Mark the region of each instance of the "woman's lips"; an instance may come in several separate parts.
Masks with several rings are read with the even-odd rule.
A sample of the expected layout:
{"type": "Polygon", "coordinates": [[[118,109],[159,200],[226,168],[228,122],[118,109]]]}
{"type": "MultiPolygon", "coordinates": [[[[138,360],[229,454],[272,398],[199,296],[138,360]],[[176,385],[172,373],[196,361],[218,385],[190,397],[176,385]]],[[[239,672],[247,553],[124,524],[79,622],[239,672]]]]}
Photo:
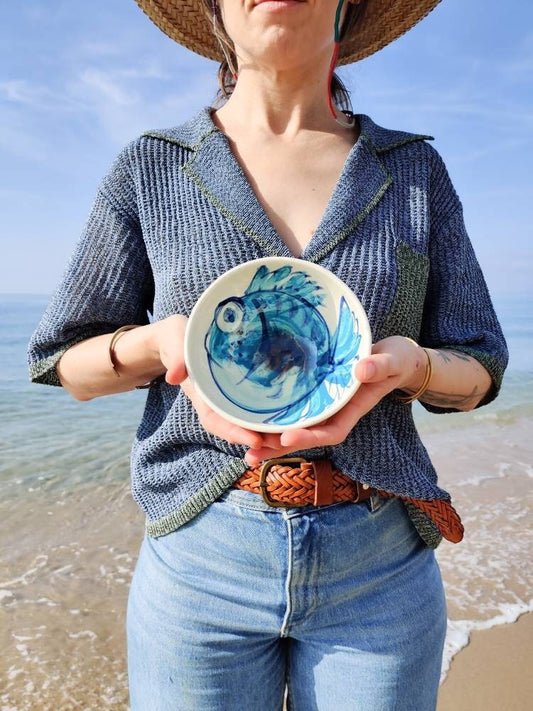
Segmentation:
{"type": "Polygon", "coordinates": [[[280,10],[288,7],[297,5],[302,4],[306,2],[306,0],[256,0],[255,6],[261,6],[262,9],[269,10],[280,10]]]}

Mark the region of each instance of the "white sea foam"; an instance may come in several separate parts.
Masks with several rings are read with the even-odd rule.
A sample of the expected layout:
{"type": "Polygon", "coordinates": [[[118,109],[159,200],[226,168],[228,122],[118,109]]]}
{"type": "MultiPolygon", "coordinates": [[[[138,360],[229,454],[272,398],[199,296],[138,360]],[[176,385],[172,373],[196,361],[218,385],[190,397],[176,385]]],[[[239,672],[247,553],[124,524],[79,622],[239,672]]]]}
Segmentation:
{"type": "MultiPolygon", "coordinates": [[[[446,677],[453,657],[469,643],[471,633],[516,621],[520,615],[533,611],[533,602],[530,598],[532,586],[531,568],[523,563],[529,560],[532,542],[531,511],[528,480],[531,476],[531,465],[524,462],[523,437],[515,440],[500,441],[499,460],[490,464],[486,457],[470,458],[470,476],[453,485],[454,504],[462,516],[466,531],[464,540],[457,546],[442,545],[436,552],[442,572],[448,601],[449,618],[443,661],[441,681],[446,677]]],[[[457,466],[455,461],[450,463],[450,468],[457,466]]]]}
{"type": "Polygon", "coordinates": [[[489,480],[500,479],[505,479],[513,470],[516,464],[509,462],[500,462],[494,471],[483,471],[480,473],[467,479],[461,480],[455,486],[478,486],[489,480]]]}
{"type": "Polygon", "coordinates": [[[48,562],[48,556],[44,554],[39,554],[34,560],[31,567],[21,576],[11,579],[11,580],[0,583],[0,589],[15,586],[21,583],[25,585],[29,583],[29,578],[40,571],[48,562]]]}
{"type": "Polygon", "coordinates": [[[24,669],[20,668],[16,668],[12,665],[8,670],[6,675],[9,680],[15,679],[20,674],[24,673],[24,669]]]}
{"type": "Polygon", "coordinates": [[[40,633],[36,635],[32,636],[29,636],[17,635],[13,633],[12,635],[14,639],[15,639],[20,642],[33,640],[42,637],[40,633]]]}
{"type": "Polygon", "coordinates": [[[49,607],[54,607],[58,606],[58,603],[53,601],[46,597],[40,597],[39,599],[32,601],[34,600],[28,600],[27,603],[32,604],[32,603],[45,605],[49,607]]]}
{"type": "Polygon", "coordinates": [[[73,565],[71,564],[67,564],[53,571],[53,574],[56,575],[60,574],[73,568],[73,565]]]}
{"type": "Polygon", "coordinates": [[[501,605],[501,613],[489,619],[480,621],[468,620],[448,620],[447,631],[441,673],[441,683],[444,681],[449,671],[452,659],[455,655],[469,644],[471,632],[475,631],[486,630],[501,625],[515,622],[523,614],[529,612],[533,612],[533,599],[527,603],[523,603],[506,605],[501,605]]]}
{"type": "Polygon", "coordinates": [[[93,631],[91,630],[82,630],[82,631],[75,633],[69,633],[68,637],[75,639],[81,638],[83,637],[87,637],[93,640],[97,638],[98,635],[93,631]]]}
{"type": "Polygon", "coordinates": [[[523,469],[524,473],[530,478],[533,478],[533,466],[530,465],[532,464],[521,462],[517,462],[523,469]]]}

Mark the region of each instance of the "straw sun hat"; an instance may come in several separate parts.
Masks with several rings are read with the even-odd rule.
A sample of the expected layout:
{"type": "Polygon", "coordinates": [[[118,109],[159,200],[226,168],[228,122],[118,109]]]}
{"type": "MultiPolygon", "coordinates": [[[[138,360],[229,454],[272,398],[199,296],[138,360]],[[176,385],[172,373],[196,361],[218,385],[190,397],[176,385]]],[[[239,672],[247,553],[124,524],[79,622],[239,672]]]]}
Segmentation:
{"type": "MultiPolygon", "coordinates": [[[[347,64],[361,59],[377,51],[405,33],[428,14],[441,0],[368,0],[366,10],[362,19],[356,26],[350,37],[343,39],[339,64],[347,64]]],[[[190,50],[211,59],[221,61],[225,58],[213,33],[212,26],[204,13],[202,0],[135,0],[153,22],[167,35],[190,50]]]]}

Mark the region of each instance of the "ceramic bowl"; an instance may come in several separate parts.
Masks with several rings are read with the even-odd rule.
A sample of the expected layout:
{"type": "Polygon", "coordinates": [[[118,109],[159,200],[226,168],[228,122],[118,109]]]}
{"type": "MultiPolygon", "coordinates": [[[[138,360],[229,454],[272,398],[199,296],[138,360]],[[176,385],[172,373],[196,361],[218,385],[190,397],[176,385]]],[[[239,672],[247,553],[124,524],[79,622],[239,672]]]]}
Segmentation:
{"type": "Polygon", "coordinates": [[[197,302],[189,318],[185,336],[185,363],[190,376],[200,394],[212,409],[233,423],[259,432],[279,432],[293,428],[308,427],[328,418],[344,406],[360,386],[354,372],[357,361],[371,353],[371,336],[366,314],[355,294],[339,279],[326,269],[301,259],[272,257],[248,262],[226,272],[210,285],[197,302]]]}

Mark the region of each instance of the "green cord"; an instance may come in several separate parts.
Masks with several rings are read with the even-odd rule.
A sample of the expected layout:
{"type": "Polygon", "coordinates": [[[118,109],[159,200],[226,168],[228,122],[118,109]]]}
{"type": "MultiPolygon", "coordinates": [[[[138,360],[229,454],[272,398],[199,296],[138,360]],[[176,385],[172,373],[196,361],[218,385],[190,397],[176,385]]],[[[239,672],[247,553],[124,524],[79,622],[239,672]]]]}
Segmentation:
{"type": "Polygon", "coordinates": [[[334,39],[336,43],[340,41],[340,21],[342,8],[344,4],[344,0],[339,0],[337,8],[335,17],[334,32],[334,39]]]}

